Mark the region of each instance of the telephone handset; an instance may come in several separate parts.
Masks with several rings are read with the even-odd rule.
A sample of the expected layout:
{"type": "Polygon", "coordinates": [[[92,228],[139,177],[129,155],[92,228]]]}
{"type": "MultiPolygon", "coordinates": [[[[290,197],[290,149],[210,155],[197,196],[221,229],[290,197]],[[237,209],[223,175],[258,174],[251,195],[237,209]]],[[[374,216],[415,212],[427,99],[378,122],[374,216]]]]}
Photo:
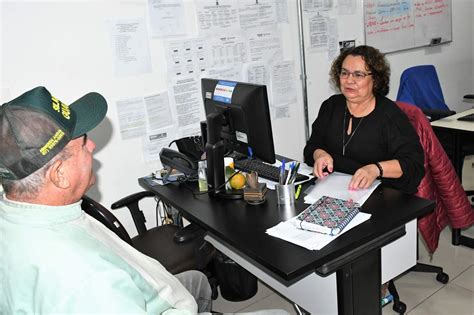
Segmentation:
{"type": "Polygon", "coordinates": [[[175,169],[180,172],[188,176],[197,176],[198,167],[197,163],[183,153],[167,148],[162,148],[159,155],[162,164],[172,169],[175,169]]]}

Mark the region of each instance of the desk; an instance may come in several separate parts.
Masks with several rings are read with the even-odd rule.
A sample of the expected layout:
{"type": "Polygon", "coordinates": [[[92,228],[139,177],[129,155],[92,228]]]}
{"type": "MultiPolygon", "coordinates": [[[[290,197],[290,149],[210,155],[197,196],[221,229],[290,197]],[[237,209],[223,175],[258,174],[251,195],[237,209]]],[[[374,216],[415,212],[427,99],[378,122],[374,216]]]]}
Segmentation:
{"type": "MultiPolygon", "coordinates": [[[[287,288],[298,288],[305,295],[306,299],[316,300],[320,306],[324,306],[332,294],[337,296],[336,309],[339,314],[381,314],[380,297],[381,269],[381,247],[405,235],[405,224],[432,211],[434,207],[433,202],[386,188],[378,188],[362,207],[364,212],[372,213],[371,219],[350,230],[319,251],[310,251],[280,239],[265,234],[266,229],[275,225],[296,215],[306,207],[301,197],[293,207],[279,207],[276,203],[276,195],[274,191],[268,191],[267,200],[263,205],[251,206],[242,200],[230,201],[209,198],[207,194],[194,197],[183,185],[171,184],[164,186],[153,186],[144,178],[139,178],[139,184],[145,189],[151,191],[180,211],[186,219],[200,226],[208,232],[206,239],[249,271],[254,273],[265,282],[275,281],[276,290],[283,291],[287,288]]],[[[312,313],[318,312],[293,296],[286,296],[312,313]]]]}
{"type": "MultiPolygon", "coordinates": [[[[434,130],[451,133],[453,140],[455,149],[454,151],[453,162],[457,175],[462,183],[462,169],[463,165],[462,154],[462,139],[463,135],[469,135],[467,138],[474,142],[474,122],[462,121],[458,121],[457,118],[474,113],[474,108],[466,111],[434,121],[431,124],[434,130]]],[[[474,240],[470,238],[461,235],[461,229],[453,229],[452,234],[452,245],[464,245],[474,249],[474,240]]]]}

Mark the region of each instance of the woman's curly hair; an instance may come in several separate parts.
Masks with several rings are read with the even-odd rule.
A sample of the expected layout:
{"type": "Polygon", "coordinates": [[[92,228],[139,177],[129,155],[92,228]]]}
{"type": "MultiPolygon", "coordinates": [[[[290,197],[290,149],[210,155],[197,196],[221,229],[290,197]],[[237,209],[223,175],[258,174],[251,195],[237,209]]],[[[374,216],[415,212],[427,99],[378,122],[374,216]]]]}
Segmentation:
{"type": "Polygon", "coordinates": [[[373,47],[363,45],[343,50],[340,54],[333,62],[330,71],[330,80],[332,84],[340,90],[340,81],[339,74],[342,68],[343,62],[347,56],[361,56],[365,62],[368,71],[372,73],[372,77],[374,81],[373,90],[373,94],[383,96],[387,95],[389,91],[390,75],[390,66],[383,53],[373,47]]]}

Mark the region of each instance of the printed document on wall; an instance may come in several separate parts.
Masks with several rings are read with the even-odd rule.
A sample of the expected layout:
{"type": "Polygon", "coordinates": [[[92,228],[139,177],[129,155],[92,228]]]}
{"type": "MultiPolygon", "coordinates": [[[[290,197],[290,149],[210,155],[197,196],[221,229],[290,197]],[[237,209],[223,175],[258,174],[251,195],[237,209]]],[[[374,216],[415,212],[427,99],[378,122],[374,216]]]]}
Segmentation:
{"type": "Polygon", "coordinates": [[[265,85],[270,86],[270,74],[269,63],[262,61],[258,62],[255,62],[244,64],[244,81],[255,84],[265,85]]]}
{"type": "Polygon", "coordinates": [[[239,13],[240,27],[245,30],[255,28],[274,25],[277,24],[276,9],[274,0],[260,0],[257,2],[254,0],[239,0],[239,13]]]}
{"type": "Polygon", "coordinates": [[[232,64],[210,68],[200,77],[212,78],[216,79],[232,81],[236,81],[240,82],[243,81],[243,63],[236,63],[232,64]]]}
{"type": "Polygon", "coordinates": [[[211,60],[210,64],[214,66],[222,66],[235,63],[244,63],[248,60],[247,53],[247,46],[245,40],[239,32],[234,34],[224,35],[216,37],[209,41],[210,52],[211,60]]]}
{"type": "Polygon", "coordinates": [[[181,137],[200,134],[200,121],[204,120],[204,113],[201,96],[200,81],[196,76],[188,76],[177,78],[171,82],[169,92],[177,120],[177,126],[181,137]]]}
{"type": "Polygon", "coordinates": [[[297,94],[296,96],[295,77],[294,62],[291,60],[286,60],[284,61],[276,62],[272,64],[271,69],[271,83],[272,105],[276,107],[284,106],[288,106],[296,102],[297,94]]]}
{"type": "Polygon", "coordinates": [[[195,2],[196,14],[198,21],[198,27],[200,34],[205,35],[219,36],[223,34],[227,34],[239,31],[240,27],[238,7],[237,1],[233,0],[198,0],[195,2]]]}
{"type": "Polygon", "coordinates": [[[153,37],[160,37],[180,35],[185,34],[184,9],[183,0],[148,0],[148,8],[151,28],[153,37]]]}
{"type": "Polygon", "coordinates": [[[148,130],[154,130],[162,128],[173,124],[173,118],[172,113],[169,102],[168,91],[162,92],[147,96],[144,98],[148,120],[148,130]]]}
{"type": "Polygon", "coordinates": [[[165,51],[168,67],[168,76],[170,79],[174,77],[193,75],[204,72],[210,64],[208,44],[207,44],[205,39],[201,38],[192,38],[194,39],[170,40],[165,42],[165,51]]]}
{"type": "Polygon", "coordinates": [[[159,160],[159,153],[163,147],[167,147],[173,140],[177,139],[176,129],[173,125],[169,127],[160,129],[153,132],[148,133],[142,140],[142,146],[144,159],[146,162],[150,162],[159,160]]]}
{"type": "Polygon", "coordinates": [[[274,60],[281,60],[283,57],[283,52],[281,46],[280,40],[280,36],[277,28],[267,28],[263,29],[257,30],[248,33],[249,58],[249,62],[263,61],[274,60]]]}
{"type": "Polygon", "coordinates": [[[320,51],[328,49],[328,23],[327,19],[323,17],[318,15],[314,15],[314,16],[308,19],[309,26],[308,28],[309,32],[307,36],[308,49],[314,51],[320,51]]]}
{"type": "Polygon", "coordinates": [[[146,115],[144,101],[142,97],[135,97],[137,98],[132,98],[120,100],[116,101],[116,106],[118,115],[119,127],[122,139],[124,140],[143,136],[146,132],[146,115]]]}
{"type": "Polygon", "coordinates": [[[333,6],[333,1],[336,1],[334,0],[303,0],[303,10],[306,11],[324,11],[331,10],[333,6]]]}
{"type": "Polygon", "coordinates": [[[287,0],[274,0],[275,4],[275,8],[277,17],[277,22],[280,23],[289,23],[289,13],[287,0]]]}
{"type": "Polygon", "coordinates": [[[109,25],[112,45],[113,47],[115,75],[120,76],[149,73],[152,71],[147,29],[144,18],[136,18],[132,19],[123,19],[111,21],[109,25]]]}

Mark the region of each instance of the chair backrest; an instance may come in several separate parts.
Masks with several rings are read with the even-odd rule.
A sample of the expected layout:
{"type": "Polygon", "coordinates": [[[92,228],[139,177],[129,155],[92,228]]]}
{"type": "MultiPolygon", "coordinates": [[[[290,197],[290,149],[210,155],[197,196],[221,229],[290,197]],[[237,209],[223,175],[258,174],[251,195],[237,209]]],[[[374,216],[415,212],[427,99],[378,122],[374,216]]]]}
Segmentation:
{"type": "Polygon", "coordinates": [[[82,199],[81,207],[87,214],[93,217],[100,222],[105,225],[108,229],[112,231],[116,234],[123,240],[131,245],[133,244],[129,235],[123,226],[120,222],[109,210],[104,207],[99,203],[89,197],[84,195],[82,199]]]}
{"type": "Polygon", "coordinates": [[[445,102],[438,76],[435,67],[432,65],[421,65],[408,68],[401,74],[400,84],[397,96],[397,100],[415,105],[423,110],[429,109],[442,110],[449,110],[449,109],[445,102]]]}

